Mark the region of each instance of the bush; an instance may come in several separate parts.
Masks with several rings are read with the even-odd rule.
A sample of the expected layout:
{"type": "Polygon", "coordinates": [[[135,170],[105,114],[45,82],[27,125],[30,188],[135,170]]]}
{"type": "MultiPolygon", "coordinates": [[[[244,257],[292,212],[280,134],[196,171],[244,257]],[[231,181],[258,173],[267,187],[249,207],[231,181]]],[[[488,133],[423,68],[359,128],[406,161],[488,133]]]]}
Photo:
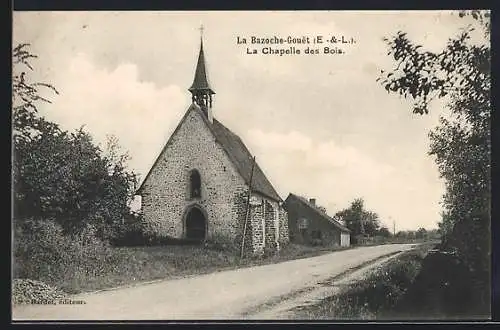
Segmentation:
{"type": "Polygon", "coordinates": [[[70,287],[78,286],[78,282],[90,277],[96,277],[106,273],[120,261],[111,249],[108,243],[98,240],[95,235],[96,229],[89,225],[78,235],[65,235],[61,226],[53,221],[49,220],[29,220],[15,223],[14,250],[14,278],[38,280],[49,284],[56,285],[63,283],[71,283],[70,287]]]}
{"type": "Polygon", "coordinates": [[[38,304],[49,303],[65,297],[65,294],[57,289],[50,286],[42,282],[26,279],[14,279],[12,285],[12,302],[15,304],[38,304]]]}
{"type": "Polygon", "coordinates": [[[233,252],[235,253],[239,251],[241,247],[233,240],[232,240],[226,236],[219,234],[213,234],[210,238],[205,241],[204,246],[205,248],[217,251],[222,251],[233,252]]]}
{"type": "Polygon", "coordinates": [[[280,234],[279,243],[280,249],[282,249],[286,247],[290,244],[290,240],[288,239],[284,239],[280,234]]]}
{"type": "Polygon", "coordinates": [[[60,224],[67,233],[75,233],[80,231],[89,223],[96,225],[99,229],[98,233],[102,239],[109,239],[112,233],[108,233],[109,226],[122,220],[130,210],[127,204],[136,181],[135,174],[128,172],[125,168],[125,159],[112,159],[117,156],[108,156],[107,153],[116,154],[116,145],[108,152],[101,151],[88,133],[81,129],[73,133],[64,132],[57,130],[45,131],[36,138],[28,142],[18,143],[14,146],[14,180],[15,184],[14,211],[16,218],[41,217],[45,219],[51,219],[60,224]]]}
{"type": "Polygon", "coordinates": [[[270,258],[275,256],[278,255],[277,246],[276,242],[272,241],[270,242],[269,242],[267,246],[264,247],[263,256],[265,258],[270,258]]]}
{"type": "Polygon", "coordinates": [[[340,305],[344,306],[350,301],[354,301],[359,307],[364,308],[368,312],[376,315],[382,311],[390,310],[393,308],[419,272],[421,260],[420,257],[413,255],[408,255],[399,259],[395,259],[379,269],[365,280],[358,283],[349,291],[339,296],[338,300],[343,301],[340,305]]]}
{"type": "Polygon", "coordinates": [[[484,301],[480,290],[475,287],[474,274],[456,254],[435,250],[423,260],[422,269],[406,294],[395,310],[396,313],[408,318],[429,319],[451,319],[484,319],[490,317],[490,301],[484,301]]]}
{"type": "Polygon", "coordinates": [[[365,278],[354,283],[336,295],[325,299],[320,304],[309,307],[304,310],[306,317],[337,319],[371,319],[387,317],[387,313],[392,311],[402,298],[417,276],[422,266],[422,262],[430,247],[428,246],[422,246],[405,253],[383,264],[372,273],[365,278]]]}
{"type": "Polygon", "coordinates": [[[123,224],[115,225],[114,227],[113,234],[110,239],[110,243],[115,246],[143,246],[147,244],[147,241],[145,233],[143,224],[141,220],[140,216],[135,215],[131,214],[128,218],[126,218],[123,224]]]}

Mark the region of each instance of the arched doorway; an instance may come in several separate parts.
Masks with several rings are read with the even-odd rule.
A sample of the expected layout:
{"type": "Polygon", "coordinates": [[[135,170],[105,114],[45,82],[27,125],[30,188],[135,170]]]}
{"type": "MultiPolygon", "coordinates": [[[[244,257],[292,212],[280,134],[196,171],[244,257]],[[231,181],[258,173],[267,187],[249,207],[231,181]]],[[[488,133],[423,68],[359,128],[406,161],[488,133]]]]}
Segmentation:
{"type": "Polygon", "coordinates": [[[185,235],[186,239],[194,241],[200,241],[200,242],[204,240],[206,236],[206,218],[203,212],[197,207],[193,207],[188,210],[186,215],[185,222],[185,235]]]}

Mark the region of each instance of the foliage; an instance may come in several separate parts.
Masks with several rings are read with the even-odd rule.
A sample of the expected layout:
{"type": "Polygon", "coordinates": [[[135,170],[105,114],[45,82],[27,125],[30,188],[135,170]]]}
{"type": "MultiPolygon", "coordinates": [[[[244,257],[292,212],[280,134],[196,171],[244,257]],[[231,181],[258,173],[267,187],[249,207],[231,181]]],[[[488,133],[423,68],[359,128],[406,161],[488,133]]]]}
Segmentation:
{"type": "Polygon", "coordinates": [[[12,283],[12,302],[15,304],[46,304],[58,301],[60,299],[65,298],[65,294],[57,289],[46,284],[42,282],[33,280],[25,279],[14,279],[12,283]]]}
{"type": "Polygon", "coordinates": [[[119,222],[118,224],[114,226],[114,235],[111,237],[110,242],[113,246],[137,246],[146,245],[153,240],[147,239],[147,238],[144,232],[144,226],[141,215],[136,213],[131,213],[124,216],[124,220],[123,223],[119,222]]]}
{"type": "Polygon", "coordinates": [[[322,206],[317,206],[317,209],[321,211],[321,212],[326,214],[327,212],[326,208],[322,206]]]}
{"type": "Polygon", "coordinates": [[[222,251],[233,252],[235,255],[240,253],[241,246],[234,241],[231,237],[218,233],[213,233],[209,239],[204,242],[204,247],[210,249],[218,251],[222,251]]]}
{"type": "Polygon", "coordinates": [[[25,238],[22,242],[17,241],[15,251],[17,251],[15,267],[19,269],[13,273],[15,278],[30,278],[43,281],[68,293],[97,290],[124,285],[140,281],[148,281],[190,275],[203,274],[225,269],[275,263],[283,261],[309,257],[342,249],[343,248],[317,248],[294,244],[289,244],[279,252],[279,256],[275,254],[267,258],[248,258],[240,260],[237,254],[226,249],[219,250],[204,246],[196,245],[190,246],[181,241],[177,246],[173,240],[167,245],[127,247],[112,247],[102,242],[97,241],[97,245],[91,242],[77,254],[79,247],[85,240],[74,242],[66,235],[61,235],[62,229],[55,222],[38,221],[36,226],[33,226],[34,239],[28,239],[27,234],[14,236],[25,238]],[[54,255],[50,247],[54,250],[65,249],[69,252],[54,255]],[[35,249],[42,252],[36,252],[31,259],[28,252],[35,249]],[[55,236],[53,227],[58,228],[55,236]],[[46,273],[50,265],[51,273],[46,273]],[[24,270],[32,270],[30,275],[24,270]]]}
{"type": "Polygon", "coordinates": [[[383,237],[387,238],[391,237],[391,233],[387,227],[383,226],[377,231],[377,234],[383,237]]]}
{"type": "Polygon", "coordinates": [[[19,221],[27,218],[52,219],[61,224],[65,232],[72,233],[81,231],[89,224],[95,227],[97,236],[107,240],[115,234],[116,228],[130,212],[128,205],[137,182],[136,175],[126,169],[127,154],[121,154],[115,137],[108,137],[107,147],[103,152],[94,142],[89,134],[82,128],[72,133],[61,130],[58,125],[50,122],[39,116],[37,106],[38,102],[51,102],[40,95],[40,86],[55,90],[49,83],[30,83],[24,68],[32,69],[29,60],[37,57],[29,52],[27,43],[14,48],[13,56],[14,70],[21,73],[14,75],[13,99],[15,104],[13,109],[14,145],[13,179],[14,187],[14,217],[19,221]]]}
{"type": "Polygon", "coordinates": [[[333,296],[324,299],[320,302],[297,312],[295,318],[319,319],[351,319],[351,320],[383,318],[387,312],[392,311],[399,301],[403,298],[406,291],[411,287],[421,268],[424,259],[428,251],[433,246],[426,244],[406,252],[384,263],[377,268],[361,280],[355,281],[350,284],[333,296]]]}
{"type": "Polygon", "coordinates": [[[351,236],[355,237],[359,235],[367,235],[374,236],[379,228],[380,226],[378,215],[375,213],[364,209],[364,200],[361,198],[357,198],[352,202],[350,207],[336,213],[335,217],[341,220],[345,225],[351,232],[351,236]]]}
{"type": "Polygon", "coordinates": [[[416,235],[415,232],[416,231],[410,230],[406,231],[400,231],[396,233],[396,237],[406,238],[410,239],[414,239],[416,235]]]}
{"type": "Polygon", "coordinates": [[[445,48],[440,52],[423,51],[421,45],[414,44],[403,31],[390,39],[385,39],[389,47],[389,53],[398,65],[389,73],[383,72],[380,81],[388,92],[396,92],[405,97],[411,97],[414,101],[414,113],[428,114],[430,102],[436,98],[444,98],[451,113],[448,119],[441,115],[440,125],[430,133],[430,154],[434,156],[440,173],[446,184],[446,191],[443,202],[444,210],[443,221],[440,227],[446,247],[455,251],[488,287],[490,263],[490,206],[491,202],[490,183],[490,151],[491,147],[490,126],[491,105],[490,100],[490,69],[491,65],[489,37],[489,11],[460,11],[459,16],[472,16],[483,31],[485,42],[471,42],[472,25],[449,40],[445,48]]]}
{"type": "Polygon", "coordinates": [[[60,283],[71,283],[82,274],[91,277],[99,276],[113,268],[119,261],[113,254],[111,249],[107,243],[97,239],[93,228],[89,226],[79,234],[71,235],[65,235],[61,226],[54,221],[29,219],[24,221],[15,223],[14,248],[14,278],[39,280],[48,284],[60,286],[60,283]]]}
{"type": "Polygon", "coordinates": [[[29,71],[33,71],[30,60],[38,57],[29,51],[29,44],[24,43],[17,46],[13,49],[13,73],[12,77],[13,103],[13,137],[15,143],[24,140],[29,140],[42,130],[57,130],[57,125],[46,121],[38,116],[38,102],[50,103],[50,100],[40,95],[43,90],[49,90],[58,95],[58,91],[51,85],[46,83],[36,82],[30,82],[28,77],[29,71]]]}
{"type": "Polygon", "coordinates": [[[427,236],[427,230],[424,228],[420,228],[416,231],[415,236],[415,238],[418,239],[426,238],[427,236]]]}
{"type": "Polygon", "coordinates": [[[109,160],[101,155],[101,151],[94,144],[89,134],[80,129],[74,133],[60,132],[52,134],[43,131],[38,138],[27,143],[23,141],[18,143],[14,160],[15,174],[15,203],[14,214],[17,219],[35,217],[46,219],[52,219],[61,224],[66,232],[76,232],[82,230],[89,222],[97,227],[99,236],[107,239],[111,237],[113,226],[119,224],[130,212],[127,204],[135,178],[134,174],[127,172],[122,163],[110,164],[109,160]]]}
{"type": "Polygon", "coordinates": [[[489,305],[490,301],[481,294],[471,285],[472,279],[470,270],[457,258],[453,254],[441,252],[433,249],[433,253],[429,253],[423,261],[420,271],[412,284],[394,309],[387,311],[388,316],[395,315],[399,318],[412,319],[480,319],[489,318],[489,305]]]}

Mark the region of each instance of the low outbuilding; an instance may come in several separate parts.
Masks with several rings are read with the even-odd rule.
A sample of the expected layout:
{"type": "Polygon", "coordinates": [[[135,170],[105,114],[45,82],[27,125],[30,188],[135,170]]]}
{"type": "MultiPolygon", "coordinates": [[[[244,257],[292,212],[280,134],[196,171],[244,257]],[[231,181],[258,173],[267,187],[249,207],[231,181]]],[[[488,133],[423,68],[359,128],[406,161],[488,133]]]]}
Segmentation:
{"type": "Polygon", "coordinates": [[[298,195],[290,193],[285,201],[284,206],[288,214],[288,224],[290,241],[298,244],[317,245],[324,245],[348,247],[350,244],[350,230],[344,226],[339,222],[328,215],[325,209],[316,205],[316,199],[307,199],[298,195]]]}

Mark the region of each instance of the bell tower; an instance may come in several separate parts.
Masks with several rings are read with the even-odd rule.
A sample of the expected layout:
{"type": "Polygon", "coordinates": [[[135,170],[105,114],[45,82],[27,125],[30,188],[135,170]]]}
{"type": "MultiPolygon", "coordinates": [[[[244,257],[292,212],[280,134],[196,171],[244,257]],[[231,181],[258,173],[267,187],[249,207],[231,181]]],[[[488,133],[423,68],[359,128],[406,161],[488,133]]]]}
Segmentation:
{"type": "Polygon", "coordinates": [[[192,102],[196,104],[200,107],[207,117],[210,122],[213,122],[212,107],[213,100],[213,96],[215,93],[209,84],[207,75],[205,59],[203,47],[203,25],[200,28],[200,47],[196,69],[194,79],[192,84],[190,88],[188,89],[192,95],[192,102]]]}

